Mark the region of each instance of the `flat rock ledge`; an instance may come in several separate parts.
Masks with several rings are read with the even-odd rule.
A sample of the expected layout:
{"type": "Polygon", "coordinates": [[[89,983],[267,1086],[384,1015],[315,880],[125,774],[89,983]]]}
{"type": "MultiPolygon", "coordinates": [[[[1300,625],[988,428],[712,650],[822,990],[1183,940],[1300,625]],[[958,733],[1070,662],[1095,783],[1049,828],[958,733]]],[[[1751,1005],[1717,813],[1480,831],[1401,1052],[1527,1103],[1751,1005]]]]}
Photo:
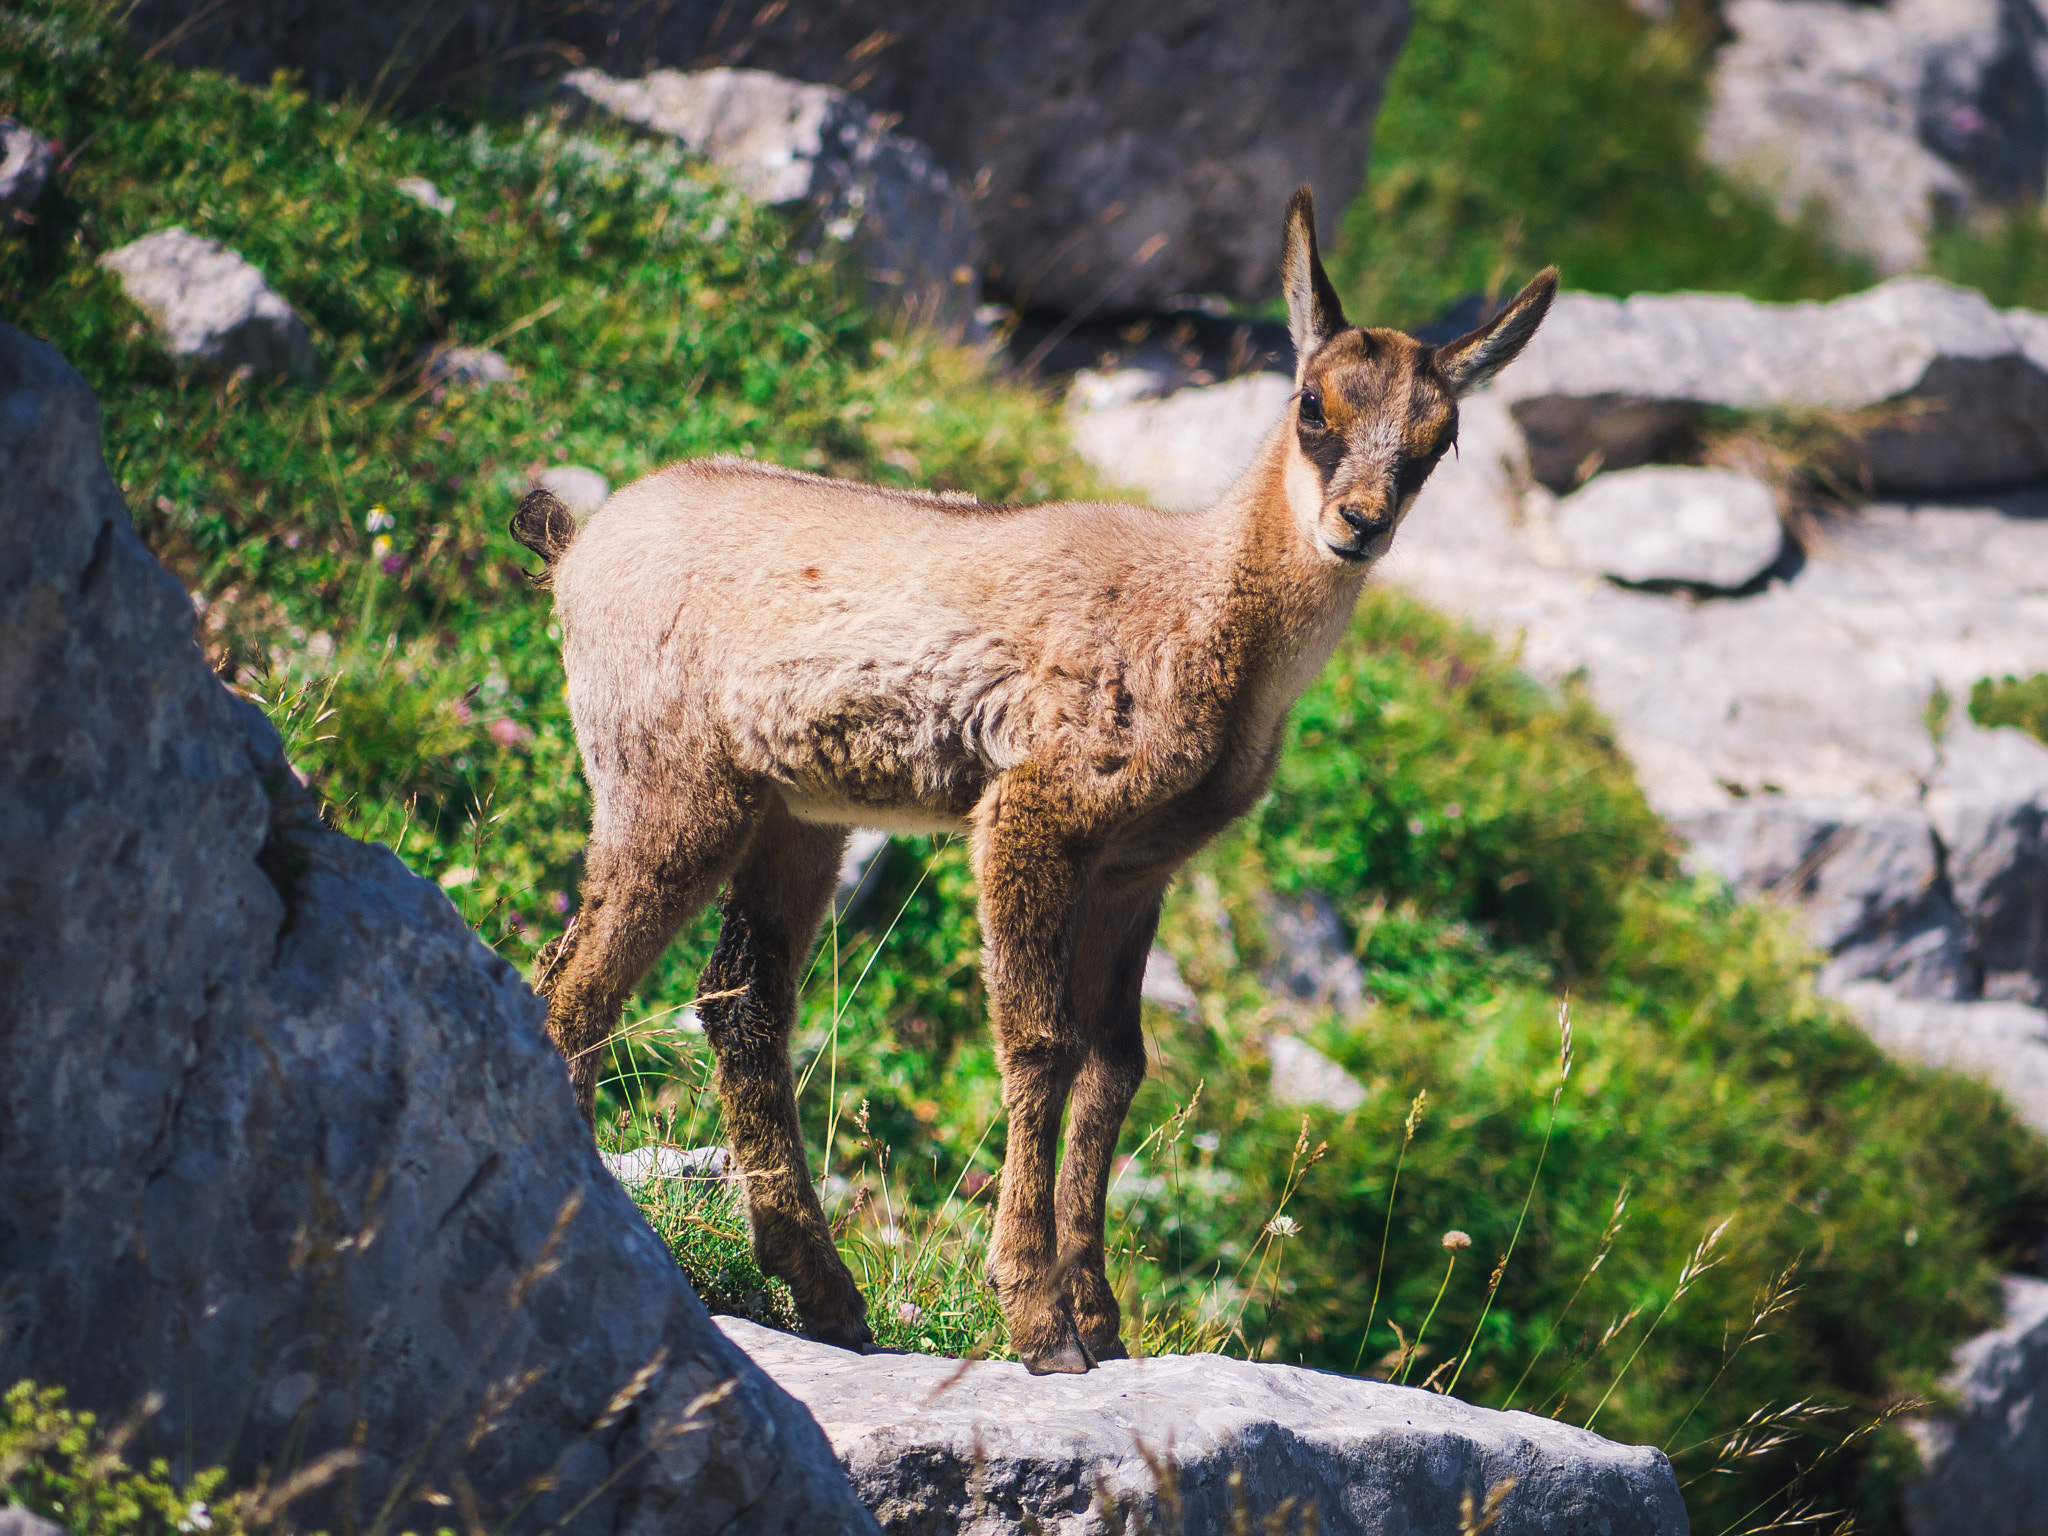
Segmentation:
{"type": "Polygon", "coordinates": [[[1684,1536],[1689,1523],[1669,1461],[1654,1448],[1622,1446],[1545,1417],[1475,1408],[1438,1394],[1293,1367],[1200,1355],[1108,1362],[1083,1377],[1030,1377],[1021,1365],[910,1355],[859,1356],[728,1316],[715,1322],[773,1380],[806,1406],[824,1430],[864,1503],[892,1536],[1011,1536],[1035,1528],[1060,1536],[1100,1536],[1142,1518],[1155,1530],[1171,1514],[1152,1462],[1164,1470],[1179,1503],[1179,1520],[1165,1530],[1225,1531],[1240,1499],[1255,1521],[1264,1521],[1287,1499],[1315,1504],[1314,1529],[1328,1536],[1435,1536],[1457,1530],[1467,1494],[1476,1505],[1508,1479],[1496,1536],[1596,1533],[1612,1536],[1684,1536]]]}

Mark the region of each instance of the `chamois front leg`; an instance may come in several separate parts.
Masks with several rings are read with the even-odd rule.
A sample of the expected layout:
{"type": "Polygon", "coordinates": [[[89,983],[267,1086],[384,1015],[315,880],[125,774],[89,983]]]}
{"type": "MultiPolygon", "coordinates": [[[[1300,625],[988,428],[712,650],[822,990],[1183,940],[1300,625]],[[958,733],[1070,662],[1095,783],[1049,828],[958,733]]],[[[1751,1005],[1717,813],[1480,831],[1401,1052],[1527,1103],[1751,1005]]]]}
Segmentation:
{"type": "Polygon", "coordinates": [[[1007,1137],[989,1269],[1017,1356],[1033,1374],[1083,1373],[1094,1364],[1079,1335],[1062,1283],[1054,1226],[1054,1177],[1062,1111],[1085,1054],[1069,987],[1077,913],[1086,876],[1087,851],[1074,834],[1072,812],[1029,767],[1006,774],[977,812],[975,859],[985,943],[984,969],[1007,1118],[1007,1137]]]}
{"type": "Polygon", "coordinates": [[[1058,1178],[1055,1207],[1057,1240],[1065,1267],[1064,1286],[1083,1345],[1097,1361],[1123,1358],[1120,1307],[1106,1273],[1105,1232],[1108,1183],[1120,1132],[1147,1068],[1140,1015],[1143,978],[1159,916],[1161,891],[1151,882],[1132,892],[1107,893],[1098,880],[1081,909],[1072,989],[1088,1050],[1073,1090],[1065,1150],[1058,1178]]]}
{"type": "Polygon", "coordinates": [[[801,1135],[788,1043],[795,1022],[802,969],[818,924],[834,890],[846,832],[799,822],[772,800],[725,895],[719,941],[700,981],[701,1013],[716,1058],[715,1081],[732,1156],[744,1180],[752,1249],[764,1272],[788,1283],[807,1334],[823,1342],[864,1351],[873,1345],[863,1296],[838,1252],[811,1179],[801,1135]]]}

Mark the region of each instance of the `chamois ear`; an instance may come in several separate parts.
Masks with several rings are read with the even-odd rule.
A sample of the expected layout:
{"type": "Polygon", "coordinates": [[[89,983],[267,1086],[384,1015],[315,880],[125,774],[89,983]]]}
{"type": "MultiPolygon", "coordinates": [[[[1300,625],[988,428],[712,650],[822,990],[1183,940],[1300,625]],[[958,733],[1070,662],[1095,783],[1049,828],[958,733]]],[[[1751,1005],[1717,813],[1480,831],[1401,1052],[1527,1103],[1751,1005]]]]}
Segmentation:
{"type": "Polygon", "coordinates": [[[1545,316],[1557,290],[1558,272],[1553,266],[1538,274],[1499,314],[1482,327],[1439,348],[1434,356],[1437,368],[1456,396],[1463,397],[1486,383],[1521,352],[1545,316]]]}
{"type": "Polygon", "coordinates": [[[1281,270],[1290,330],[1297,357],[1297,383],[1301,383],[1305,362],[1317,346],[1347,327],[1341,303],[1320,261],[1316,235],[1312,190],[1304,184],[1291,197],[1286,215],[1281,270]]]}

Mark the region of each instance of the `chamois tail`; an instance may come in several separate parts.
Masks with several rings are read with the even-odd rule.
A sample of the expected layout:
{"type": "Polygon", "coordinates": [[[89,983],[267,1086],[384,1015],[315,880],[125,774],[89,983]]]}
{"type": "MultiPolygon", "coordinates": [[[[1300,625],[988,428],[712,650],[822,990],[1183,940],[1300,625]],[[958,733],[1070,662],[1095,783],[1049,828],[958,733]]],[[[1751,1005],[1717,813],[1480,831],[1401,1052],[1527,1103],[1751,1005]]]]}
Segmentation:
{"type": "Polygon", "coordinates": [[[510,531],[515,539],[541,557],[545,563],[545,570],[530,577],[539,587],[548,585],[554,566],[568,549],[576,531],[575,522],[565,505],[551,492],[543,488],[534,488],[523,498],[510,523],[510,531]]]}

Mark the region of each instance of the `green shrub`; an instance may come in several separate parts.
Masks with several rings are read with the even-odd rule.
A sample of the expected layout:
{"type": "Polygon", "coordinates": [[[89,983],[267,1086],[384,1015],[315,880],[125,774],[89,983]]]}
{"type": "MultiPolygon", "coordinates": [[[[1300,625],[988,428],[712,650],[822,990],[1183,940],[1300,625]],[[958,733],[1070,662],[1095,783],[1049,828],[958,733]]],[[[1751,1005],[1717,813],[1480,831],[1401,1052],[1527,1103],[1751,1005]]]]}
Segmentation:
{"type": "Polygon", "coordinates": [[[1977,725],[1987,728],[2015,726],[2048,743],[2048,674],[2037,673],[2023,679],[2009,675],[1999,680],[1984,678],[1973,684],[1968,703],[1968,714],[1977,725]]]}
{"type": "Polygon", "coordinates": [[[275,1513],[250,1496],[217,1497],[224,1477],[219,1468],[198,1472],[181,1484],[172,1480],[167,1462],[159,1457],[137,1471],[124,1460],[142,1418],[103,1431],[94,1415],[65,1408],[63,1390],[20,1380],[0,1395],[0,1507],[18,1506],[59,1525],[72,1536],[185,1536],[204,1531],[210,1536],[237,1536],[275,1513]]]}
{"type": "Polygon", "coordinates": [[[1701,161],[1697,143],[1713,27],[1704,7],[1683,7],[1673,23],[1652,26],[1624,0],[1416,0],[1412,34],[1388,84],[1364,189],[1345,211],[1336,280],[1355,317],[1381,324],[1416,326],[1468,293],[1507,291],[1545,264],[1558,264],[1568,287],[1615,294],[1688,288],[1725,289],[1773,300],[1834,296],[1870,281],[1868,267],[1833,253],[1812,227],[1792,228],[1701,161]]]}

